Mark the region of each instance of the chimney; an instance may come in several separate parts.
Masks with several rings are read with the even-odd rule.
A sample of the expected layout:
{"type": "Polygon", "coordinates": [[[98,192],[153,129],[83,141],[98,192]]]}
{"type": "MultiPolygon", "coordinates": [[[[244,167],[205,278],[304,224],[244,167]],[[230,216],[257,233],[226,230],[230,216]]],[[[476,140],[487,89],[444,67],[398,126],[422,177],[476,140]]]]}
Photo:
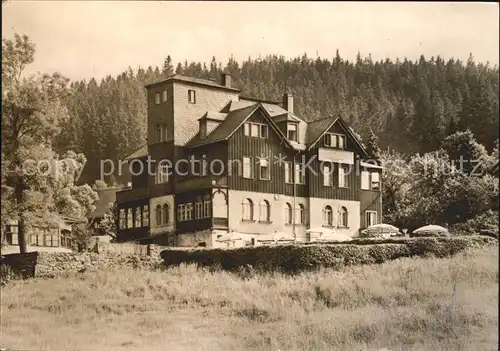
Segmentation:
{"type": "Polygon", "coordinates": [[[227,74],[228,73],[224,73],[222,74],[222,78],[221,85],[222,85],[226,87],[232,87],[231,82],[231,75],[227,74]]]}
{"type": "Polygon", "coordinates": [[[283,108],[292,114],[294,113],[293,102],[293,97],[291,93],[285,93],[283,97],[283,108]]]}

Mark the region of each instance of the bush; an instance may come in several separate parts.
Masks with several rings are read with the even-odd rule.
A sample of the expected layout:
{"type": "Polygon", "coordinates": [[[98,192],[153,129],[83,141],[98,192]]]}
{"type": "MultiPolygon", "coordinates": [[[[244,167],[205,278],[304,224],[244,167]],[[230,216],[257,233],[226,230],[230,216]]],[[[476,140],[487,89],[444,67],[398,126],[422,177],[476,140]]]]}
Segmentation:
{"type": "Polygon", "coordinates": [[[22,278],[10,268],[10,266],[4,264],[0,264],[0,286],[4,286],[10,282],[14,280],[18,280],[22,278]]]}
{"type": "Polygon", "coordinates": [[[219,267],[224,270],[242,273],[247,271],[248,267],[252,267],[252,271],[293,273],[325,267],[339,269],[345,266],[380,263],[404,257],[426,256],[445,257],[453,255],[470,247],[475,247],[493,244],[497,244],[497,240],[484,236],[470,236],[464,237],[409,238],[405,239],[401,238],[376,240],[364,239],[358,239],[353,241],[334,244],[322,244],[275,246],[248,247],[235,249],[185,250],[168,249],[161,252],[161,256],[167,266],[173,266],[183,264],[196,264],[203,267],[219,267]]]}
{"type": "Polygon", "coordinates": [[[460,235],[481,234],[481,232],[491,233],[487,235],[498,237],[499,225],[499,211],[487,211],[463,223],[459,223],[451,226],[450,229],[451,232],[456,235],[460,235]]]}
{"type": "Polygon", "coordinates": [[[435,237],[449,237],[450,235],[449,233],[439,232],[418,232],[416,233],[411,233],[410,236],[412,238],[435,237]]]}

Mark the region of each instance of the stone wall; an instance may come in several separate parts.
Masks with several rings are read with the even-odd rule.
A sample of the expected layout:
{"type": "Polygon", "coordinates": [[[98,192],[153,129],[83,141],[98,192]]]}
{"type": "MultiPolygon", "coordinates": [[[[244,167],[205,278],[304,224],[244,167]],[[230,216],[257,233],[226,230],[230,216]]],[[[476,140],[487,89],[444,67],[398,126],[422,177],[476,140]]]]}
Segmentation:
{"type": "Polygon", "coordinates": [[[146,269],[154,269],[163,265],[163,262],[159,254],[160,248],[155,245],[147,245],[147,255],[125,254],[100,249],[99,253],[93,252],[35,252],[24,254],[12,254],[2,256],[2,265],[8,266],[13,272],[24,277],[52,277],[67,273],[73,273],[82,272],[88,270],[96,270],[115,267],[122,267],[135,269],[139,268],[146,269]]]}

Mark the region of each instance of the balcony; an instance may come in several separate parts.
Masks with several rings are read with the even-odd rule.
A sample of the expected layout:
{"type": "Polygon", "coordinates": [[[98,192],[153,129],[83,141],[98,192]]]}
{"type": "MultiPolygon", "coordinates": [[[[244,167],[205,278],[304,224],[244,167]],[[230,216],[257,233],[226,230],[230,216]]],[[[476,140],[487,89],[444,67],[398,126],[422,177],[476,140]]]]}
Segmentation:
{"type": "Polygon", "coordinates": [[[228,227],[228,218],[215,217],[213,218],[212,219],[212,227],[215,229],[227,229],[228,227]]]}
{"type": "Polygon", "coordinates": [[[149,189],[147,188],[138,188],[134,189],[127,189],[116,193],[116,199],[117,203],[124,203],[136,200],[144,199],[148,198],[149,194],[149,189]]]}

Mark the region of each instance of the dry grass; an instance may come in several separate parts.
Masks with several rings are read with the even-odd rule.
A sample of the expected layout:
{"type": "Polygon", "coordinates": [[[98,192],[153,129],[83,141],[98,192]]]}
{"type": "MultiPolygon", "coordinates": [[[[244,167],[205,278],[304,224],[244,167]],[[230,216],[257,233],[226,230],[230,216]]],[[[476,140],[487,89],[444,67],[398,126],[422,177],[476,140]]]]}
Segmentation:
{"type": "Polygon", "coordinates": [[[290,277],[276,274],[251,276],[242,278],[231,273],[199,270],[192,266],[183,266],[160,272],[121,270],[87,273],[48,280],[37,279],[11,283],[2,290],[1,344],[20,349],[71,350],[264,350],[377,350],[384,348],[392,350],[497,350],[498,339],[498,246],[471,251],[447,259],[402,259],[380,265],[351,267],[338,272],[327,270],[290,277]]]}

